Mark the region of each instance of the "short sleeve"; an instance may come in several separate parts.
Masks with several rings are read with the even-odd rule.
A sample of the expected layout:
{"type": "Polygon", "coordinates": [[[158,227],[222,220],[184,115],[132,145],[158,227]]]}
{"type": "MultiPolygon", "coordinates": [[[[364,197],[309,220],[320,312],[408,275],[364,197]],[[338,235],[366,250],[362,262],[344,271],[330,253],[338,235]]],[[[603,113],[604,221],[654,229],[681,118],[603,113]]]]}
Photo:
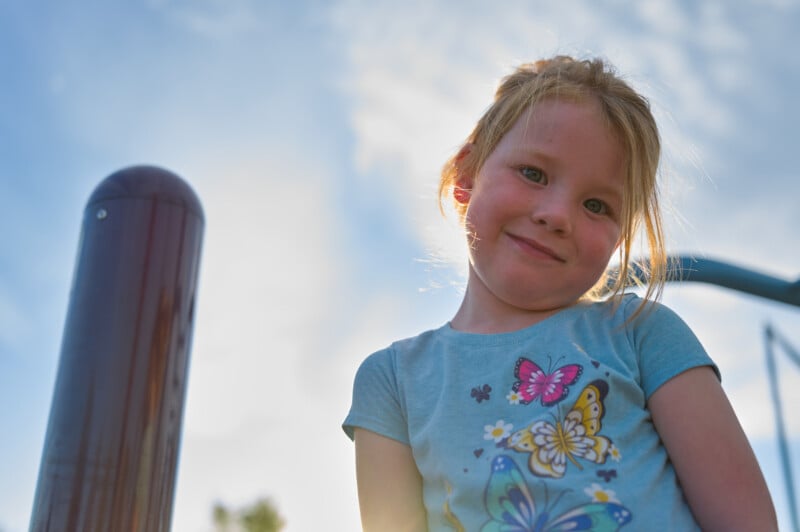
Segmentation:
{"type": "Polygon", "coordinates": [[[639,358],[641,385],[647,399],[661,386],[672,378],[689,369],[702,366],[710,366],[720,379],[719,370],[689,326],[673,311],[666,306],[656,303],[651,303],[652,306],[644,310],[643,314],[634,322],[633,341],[639,358]]]}
{"type": "Polygon", "coordinates": [[[356,373],[351,408],[342,426],[343,430],[353,440],[355,427],[363,428],[409,445],[408,428],[397,379],[394,351],[389,348],[375,353],[364,360],[356,373]]]}

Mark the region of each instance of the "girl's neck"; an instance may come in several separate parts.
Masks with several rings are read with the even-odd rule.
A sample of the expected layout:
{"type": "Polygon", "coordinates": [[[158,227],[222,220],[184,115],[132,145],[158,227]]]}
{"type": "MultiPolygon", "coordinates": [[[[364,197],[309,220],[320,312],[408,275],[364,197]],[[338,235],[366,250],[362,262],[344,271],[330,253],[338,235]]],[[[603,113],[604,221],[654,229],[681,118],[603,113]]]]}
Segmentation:
{"type": "Polygon", "coordinates": [[[468,287],[461,305],[450,323],[452,328],[458,331],[482,334],[490,334],[512,332],[531,326],[546,319],[564,309],[562,308],[535,310],[529,310],[502,304],[490,298],[488,303],[468,287]]]}

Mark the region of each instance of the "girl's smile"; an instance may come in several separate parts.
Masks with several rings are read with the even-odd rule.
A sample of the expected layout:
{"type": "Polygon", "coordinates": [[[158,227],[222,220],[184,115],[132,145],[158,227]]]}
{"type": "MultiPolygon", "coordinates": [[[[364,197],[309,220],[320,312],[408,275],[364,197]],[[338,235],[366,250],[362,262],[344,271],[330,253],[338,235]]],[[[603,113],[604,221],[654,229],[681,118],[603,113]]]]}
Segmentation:
{"type": "Polygon", "coordinates": [[[522,252],[530,254],[533,259],[538,259],[553,260],[559,262],[565,262],[557,252],[539,243],[534,238],[528,238],[508,232],[505,232],[506,236],[511,239],[513,243],[517,245],[522,252]]]}

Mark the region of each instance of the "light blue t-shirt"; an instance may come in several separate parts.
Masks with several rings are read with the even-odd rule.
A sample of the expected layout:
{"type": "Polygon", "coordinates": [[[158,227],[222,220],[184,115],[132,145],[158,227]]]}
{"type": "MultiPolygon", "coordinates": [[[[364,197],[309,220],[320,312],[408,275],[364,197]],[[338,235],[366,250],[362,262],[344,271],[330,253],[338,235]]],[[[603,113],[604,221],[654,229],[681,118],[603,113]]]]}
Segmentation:
{"type": "Polygon", "coordinates": [[[583,304],[568,308],[528,328],[503,334],[475,334],[456,331],[448,325],[399,342],[366,358],[355,378],[352,408],[342,427],[352,439],[354,426],[364,428],[409,445],[423,480],[423,495],[430,531],[573,530],[643,530],[686,531],[698,529],[647,408],[647,398],[666,381],[689,368],[707,365],[718,371],[691,330],[674,312],[656,303],[634,322],[625,322],[643,300],[633,295],[624,295],[616,310],[610,302],[583,304]]]}

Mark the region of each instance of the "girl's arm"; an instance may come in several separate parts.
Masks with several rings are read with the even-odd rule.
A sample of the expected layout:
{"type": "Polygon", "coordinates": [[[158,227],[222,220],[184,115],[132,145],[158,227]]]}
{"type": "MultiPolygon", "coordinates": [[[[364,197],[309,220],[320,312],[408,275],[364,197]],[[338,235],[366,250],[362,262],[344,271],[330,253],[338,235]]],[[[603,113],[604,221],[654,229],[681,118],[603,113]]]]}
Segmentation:
{"type": "Polygon", "coordinates": [[[703,531],[778,531],[776,515],[768,489],[754,454],[733,410],[713,370],[708,366],[690,369],[671,379],[654,392],[648,402],[654,424],[663,441],[693,513],[703,531]]]}
{"type": "Polygon", "coordinates": [[[359,502],[363,531],[368,532],[415,532],[427,530],[427,520],[422,497],[422,480],[415,463],[409,446],[367,430],[355,428],[354,432],[356,459],[356,470],[359,502]]]}

